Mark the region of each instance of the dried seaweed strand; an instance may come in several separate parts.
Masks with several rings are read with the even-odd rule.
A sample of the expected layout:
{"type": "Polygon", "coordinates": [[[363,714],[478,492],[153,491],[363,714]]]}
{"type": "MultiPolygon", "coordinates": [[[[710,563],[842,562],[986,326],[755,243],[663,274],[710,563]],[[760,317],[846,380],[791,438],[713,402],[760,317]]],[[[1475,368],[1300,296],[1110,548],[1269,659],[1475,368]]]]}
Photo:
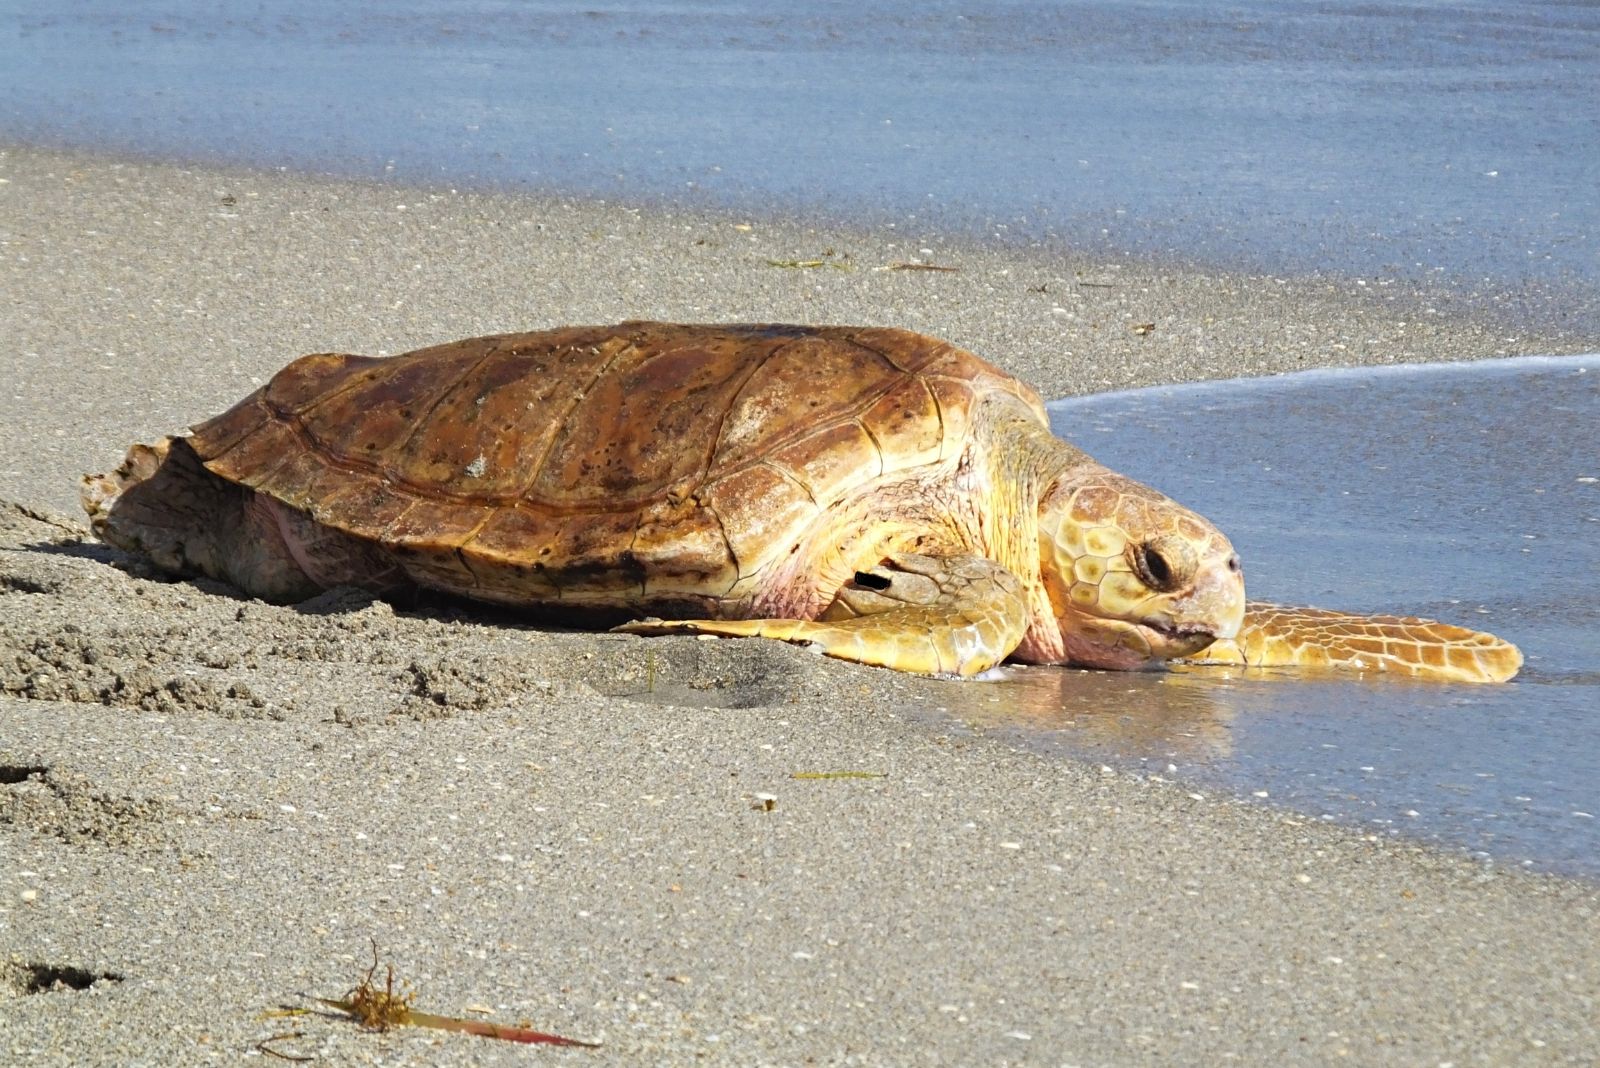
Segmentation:
{"type": "Polygon", "coordinates": [[[373,941],[373,962],[361,981],[341,999],[313,998],[318,1002],[344,1012],[365,1029],[382,1032],[403,1025],[462,1033],[526,1044],[546,1044],[564,1046],[594,1047],[600,1044],[520,1027],[421,1012],[412,1008],[413,993],[406,984],[396,987],[393,965],[386,965],[385,981],[381,989],[374,981],[378,966],[377,946],[373,941]]]}

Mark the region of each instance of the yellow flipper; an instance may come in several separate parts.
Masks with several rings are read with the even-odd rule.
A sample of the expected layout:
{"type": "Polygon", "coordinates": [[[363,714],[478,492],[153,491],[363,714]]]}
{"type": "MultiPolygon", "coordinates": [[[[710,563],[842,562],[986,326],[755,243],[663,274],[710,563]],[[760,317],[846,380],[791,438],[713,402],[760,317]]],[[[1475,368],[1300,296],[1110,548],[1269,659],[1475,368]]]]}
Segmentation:
{"type": "Polygon", "coordinates": [[[1454,682],[1503,682],[1513,678],[1523,663],[1521,652],[1513,645],[1492,635],[1426,619],[1381,615],[1357,615],[1328,610],[1249,602],[1237,638],[1218,641],[1186,661],[1253,666],[1329,667],[1391,673],[1454,682]]]}
{"type": "Polygon", "coordinates": [[[1021,641],[1028,623],[1028,609],[1019,580],[990,559],[966,555],[941,557],[899,553],[847,583],[817,621],[776,618],[737,620],[645,620],[619,626],[617,631],[650,635],[692,633],[734,637],[755,636],[819,645],[826,656],[915,673],[969,675],[982,672],[1004,660],[1021,641]]]}

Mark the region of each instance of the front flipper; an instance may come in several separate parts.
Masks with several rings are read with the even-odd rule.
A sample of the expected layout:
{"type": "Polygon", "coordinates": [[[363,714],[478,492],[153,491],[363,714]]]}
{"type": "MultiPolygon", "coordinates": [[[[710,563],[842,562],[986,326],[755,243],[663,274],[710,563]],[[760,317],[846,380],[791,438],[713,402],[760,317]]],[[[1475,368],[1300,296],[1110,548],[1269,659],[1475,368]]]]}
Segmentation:
{"type": "Polygon", "coordinates": [[[973,675],[998,664],[1020,644],[1028,622],[1026,599],[1019,579],[989,559],[968,555],[939,557],[899,553],[846,584],[817,621],[786,619],[715,620],[647,620],[621,625],[617,631],[649,635],[690,633],[726,636],[758,636],[818,645],[827,656],[915,673],[973,675]]]}
{"type": "Polygon", "coordinates": [[[1489,634],[1425,619],[1380,615],[1363,616],[1319,609],[1250,602],[1237,638],[1220,640],[1185,661],[1266,667],[1275,666],[1353,668],[1455,682],[1504,682],[1515,676],[1524,659],[1516,646],[1489,634]]]}

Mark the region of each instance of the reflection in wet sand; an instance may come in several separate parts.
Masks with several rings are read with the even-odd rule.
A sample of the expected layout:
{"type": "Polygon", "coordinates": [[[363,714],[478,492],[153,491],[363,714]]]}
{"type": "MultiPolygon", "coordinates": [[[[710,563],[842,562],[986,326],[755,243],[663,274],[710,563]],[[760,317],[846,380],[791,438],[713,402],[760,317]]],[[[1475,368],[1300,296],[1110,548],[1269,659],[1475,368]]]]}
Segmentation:
{"type": "Polygon", "coordinates": [[[993,679],[962,684],[944,683],[927,699],[977,730],[1024,734],[1029,748],[1063,748],[1079,754],[1123,761],[1153,760],[1207,763],[1230,757],[1232,750],[1230,727],[1240,711],[1230,681],[1237,669],[1203,668],[1135,673],[1065,670],[1060,668],[1007,666],[993,679]]]}
{"type": "Polygon", "coordinates": [[[1010,735],[1032,749],[1060,750],[1080,756],[1123,763],[1163,761],[1186,764],[1190,770],[1235,760],[1240,728],[1246,719],[1270,720],[1278,709],[1285,720],[1304,713],[1307,704],[1322,704],[1327,693],[1343,694],[1347,704],[1398,697],[1391,687],[1420,687],[1422,693],[1441,694],[1440,683],[1403,676],[1327,668],[1248,668],[1236,666],[1178,664],[1162,670],[1126,673],[1008,665],[982,681],[944,684],[928,701],[976,730],[1010,735]]]}

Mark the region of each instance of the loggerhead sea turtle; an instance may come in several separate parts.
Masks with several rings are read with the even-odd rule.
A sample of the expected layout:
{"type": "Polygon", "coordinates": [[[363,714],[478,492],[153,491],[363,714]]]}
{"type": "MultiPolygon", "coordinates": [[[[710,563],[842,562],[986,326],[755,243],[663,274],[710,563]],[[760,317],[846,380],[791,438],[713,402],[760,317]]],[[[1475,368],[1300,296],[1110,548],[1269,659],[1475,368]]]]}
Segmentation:
{"type": "Polygon", "coordinates": [[[755,635],[816,644],[830,656],[914,672],[972,675],[1005,660],[1127,669],[1184,657],[1257,665],[1341,665],[1463,681],[1508,680],[1522,663],[1517,648],[1492,636],[1425,620],[1359,616],[1246,602],[1240,564],[1229,541],[1207,521],[1148,487],[1110,471],[1050,433],[1039,396],[985,361],[944,341],[892,328],[627,323],[462,340],[390,358],[315,353],[295,361],[226,413],[152,446],[134,445],[116,472],[84,477],[83,500],[98,537],[177,573],[211,575],[267,600],[291,602],[343,583],[389,594],[418,586],[592,623],[630,619],[629,632],[755,635]]]}

